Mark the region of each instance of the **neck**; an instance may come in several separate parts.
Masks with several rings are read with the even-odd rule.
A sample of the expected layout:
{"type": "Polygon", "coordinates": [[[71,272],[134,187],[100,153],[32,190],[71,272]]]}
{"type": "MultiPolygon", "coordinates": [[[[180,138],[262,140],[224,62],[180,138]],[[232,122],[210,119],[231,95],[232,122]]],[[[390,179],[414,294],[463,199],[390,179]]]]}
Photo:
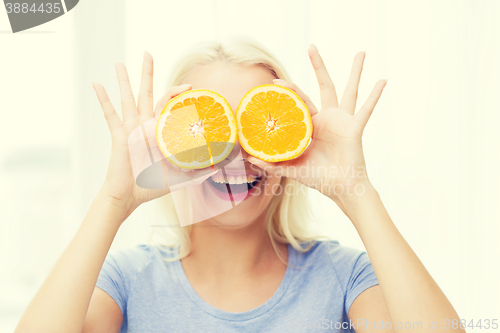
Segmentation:
{"type": "MultiPolygon", "coordinates": [[[[215,226],[208,221],[201,222],[193,226],[191,234],[191,250],[189,256],[184,259],[184,263],[189,263],[195,265],[199,273],[208,276],[216,276],[222,274],[234,276],[245,276],[258,274],[261,269],[264,270],[271,264],[275,264],[279,260],[275,251],[272,245],[265,227],[265,210],[264,213],[255,221],[249,225],[238,229],[219,227],[215,226]]],[[[287,256],[286,245],[278,243],[277,247],[282,257],[286,260],[287,256]]]]}

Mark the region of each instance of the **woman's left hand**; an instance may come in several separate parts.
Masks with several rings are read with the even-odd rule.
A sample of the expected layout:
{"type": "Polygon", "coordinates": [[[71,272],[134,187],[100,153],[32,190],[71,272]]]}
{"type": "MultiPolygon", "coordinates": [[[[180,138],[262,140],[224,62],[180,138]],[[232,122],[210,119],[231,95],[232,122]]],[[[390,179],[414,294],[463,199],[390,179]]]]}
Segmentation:
{"type": "Polygon", "coordinates": [[[366,187],[371,185],[366,172],[366,167],[362,147],[362,133],[386,84],[387,80],[381,80],[376,83],[370,95],[362,107],[355,113],[359,82],[365,56],[364,51],[356,54],[349,79],[340,103],[338,103],[335,87],[315,46],[311,45],[308,50],[309,56],[319,84],[321,100],[321,111],[319,112],[308,96],[303,93],[295,84],[282,80],[275,80],[275,84],[294,90],[306,104],[311,114],[313,126],[312,140],[308,148],[298,157],[292,160],[273,163],[263,161],[255,157],[248,157],[250,162],[275,175],[280,175],[294,179],[307,186],[318,190],[325,195],[336,201],[350,195],[360,195],[366,187]]]}

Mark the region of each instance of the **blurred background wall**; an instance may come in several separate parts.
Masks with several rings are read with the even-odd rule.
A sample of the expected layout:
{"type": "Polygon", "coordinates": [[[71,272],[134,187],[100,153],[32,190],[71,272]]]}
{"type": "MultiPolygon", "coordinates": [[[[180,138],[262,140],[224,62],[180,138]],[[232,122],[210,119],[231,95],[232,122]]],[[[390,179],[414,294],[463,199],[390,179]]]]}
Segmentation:
{"type": "MultiPolygon", "coordinates": [[[[134,92],[138,92],[142,57],[145,50],[155,58],[155,101],[164,93],[171,64],[184,49],[196,42],[236,34],[251,35],[282,59],[294,82],[319,106],[319,93],[306,48],[313,42],[322,54],[340,97],[344,89],[355,52],[367,51],[360,87],[358,105],[364,102],[376,81],[385,77],[389,81],[364,133],[364,149],[371,177],[396,225],[453,304],[463,320],[500,318],[500,271],[498,258],[500,254],[500,149],[498,93],[500,86],[500,25],[496,14],[500,12],[500,1],[308,1],[154,1],[82,0],[76,8],[61,18],[27,31],[12,35],[6,13],[0,10],[0,113],[0,332],[11,332],[24,309],[77,229],[104,178],[110,151],[110,136],[101,110],[91,85],[94,80],[105,86],[116,108],[120,108],[119,92],[113,63],[124,62],[128,69],[134,92]]],[[[318,219],[316,227],[344,245],[363,249],[363,245],[351,223],[334,204],[316,193],[314,202],[318,219]]],[[[122,226],[110,250],[147,242],[148,229],[140,207],[122,226]]]]}

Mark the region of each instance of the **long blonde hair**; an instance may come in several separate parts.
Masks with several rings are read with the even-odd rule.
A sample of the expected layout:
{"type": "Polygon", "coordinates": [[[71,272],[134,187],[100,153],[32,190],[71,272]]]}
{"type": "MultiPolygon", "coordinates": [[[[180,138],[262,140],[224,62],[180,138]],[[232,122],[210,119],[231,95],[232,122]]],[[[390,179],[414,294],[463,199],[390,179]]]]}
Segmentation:
{"type": "MultiPolygon", "coordinates": [[[[182,85],[196,67],[216,62],[220,62],[246,66],[260,66],[268,70],[278,79],[290,81],[290,77],[279,60],[255,40],[248,37],[233,36],[223,41],[207,41],[196,44],[183,53],[171,71],[168,87],[182,85]]],[[[299,251],[306,252],[314,245],[314,241],[326,237],[315,235],[312,230],[308,227],[314,218],[309,197],[310,189],[294,180],[283,177],[280,184],[281,193],[275,194],[268,207],[265,221],[268,234],[273,247],[281,260],[287,265],[277,250],[277,243],[290,244],[299,251]]],[[[153,216],[147,217],[148,221],[155,220],[150,236],[156,231],[163,240],[162,245],[170,247],[180,246],[178,256],[171,260],[181,259],[190,253],[190,234],[193,226],[180,227],[171,193],[146,204],[155,207],[153,216]]],[[[188,202],[189,198],[185,193],[181,200],[188,202]]],[[[181,190],[173,194],[182,196],[181,190]]]]}

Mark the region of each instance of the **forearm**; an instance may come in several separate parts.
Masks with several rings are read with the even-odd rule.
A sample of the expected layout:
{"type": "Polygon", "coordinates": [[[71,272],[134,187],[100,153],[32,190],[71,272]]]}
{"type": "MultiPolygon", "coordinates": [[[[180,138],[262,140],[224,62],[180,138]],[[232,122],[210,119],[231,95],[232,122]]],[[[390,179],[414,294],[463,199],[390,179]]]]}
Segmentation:
{"type": "MultiPolygon", "coordinates": [[[[424,328],[428,325],[430,319],[433,323],[438,319],[439,329],[434,332],[465,332],[461,330],[444,329],[446,320],[460,319],[453,307],[439,287],[427,271],[417,256],[396,228],[385,208],[378,193],[371,185],[367,184],[363,195],[346,197],[335,200],[353,223],[365,246],[377,277],[382,291],[393,323],[402,322],[421,322],[424,328]]],[[[414,331],[421,331],[420,327],[414,331]]],[[[404,330],[404,332],[411,332],[411,330],[404,330]]]]}
{"type": "Polygon", "coordinates": [[[121,224],[128,215],[126,211],[114,205],[99,191],[77,232],[58,260],[26,309],[19,322],[15,332],[65,332],[81,332],[92,294],[94,290],[98,276],[113,240],[121,224]]]}

